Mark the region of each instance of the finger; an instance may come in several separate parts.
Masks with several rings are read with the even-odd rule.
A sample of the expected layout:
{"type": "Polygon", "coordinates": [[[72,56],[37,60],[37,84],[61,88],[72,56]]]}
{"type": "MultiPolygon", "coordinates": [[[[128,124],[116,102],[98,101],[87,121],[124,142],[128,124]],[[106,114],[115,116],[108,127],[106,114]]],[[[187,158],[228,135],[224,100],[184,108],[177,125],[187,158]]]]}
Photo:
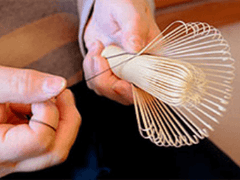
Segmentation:
{"type": "MultiPolygon", "coordinates": [[[[103,71],[103,68],[107,69],[109,69],[109,66],[106,64],[104,64],[104,68],[103,66],[99,67],[98,64],[97,66],[94,60],[95,57],[100,57],[101,55],[101,53],[104,48],[103,44],[99,41],[95,41],[89,48],[88,54],[87,55],[83,62],[83,66],[84,70],[85,78],[87,82],[87,84],[90,89],[94,89],[94,80],[96,79],[92,77],[94,77],[99,74],[99,73],[103,71]]],[[[107,73],[109,73],[108,71],[107,73]]]]}
{"type": "Polygon", "coordinates": [[[125,50],[132,53],[136,53],[143,49],[146,44],[146,41],[148,33],[148,29],[146,28],[140,28],[140,27],[144,26],[140,24],[140,21],[134,21],[136,22],[129,24],[127,27],[126,25],[124,31],[123,29],[122,45],[125,50]]]}
{"type": "MultiPolygon", "coordinates": [[[[1,162],[17,162],[21,160],[41,154],[49,150],[54,143],[55,133],[52,129],[42,124],[30,121],[29,125],[25,124],[16,126],[7,124],[0,126],[0,139],[1,137],[0,146],[1,147],[0,152],[1,162]]],[[[46,123],[56,127],[58,122],[59,116],[57,108],[53,102],[47,101],[48,102],[37,103],[32,105],[32,110],[33,114],[32,118],[46,123]]]]}
{"type": "Polygon", "coordinates": [[[0,104],[0,125],[2,123],[6,123],[7,121],[6,105],[7,104],[0,104]]]}
{"type": "Polygon", "coordinates": [[[99,89],[107,83],[109,82],[108,77],[110,77],[112,74],[111,70],[108,63],[106,59],[101,56],[101,54],[104,48],[103,44],[99,41],[95,41],[90,47],[87,55],[83,63],[84,71],[88,87],[91,89],[93,89],[98,95],[102,95],[99,89]],[[105,82],[104,82],[101,80],[105,80],[105,82]],[[104,83],[102,84],[99,83],[104,83]]]}
{"type": "MultiPolygon", "coordinates": [[[[153,19],[149,19],[151,20],[145,20],[136,21],[128,26],[123,34],[122,43],[123,48],[127,51],[131,52],[136,53],[140,51],[146,46],[155,38],[160,34],[160,31],[156,23],[153,19]],[[145,21],[145,24],[141,24],[144,22],[145,21]]],[[[156,48],[160,48],[158,45],[156,48]]]]}
{"type": "Polygon", "coordinates": [[[104,48],[104,46],[100,41],[96,40],[95,42],[90,45],[89,45],[88,49],[89,48],[88,54],[87,55],[88,59],[92,59],[90,58],[96,56],[101,56],[101,54],[104,48]]]}
{"type": "Polygon", "coordinates": [[[1,114],[1,118],[5,121],[2,121],[2,123],[9,124],[17,125],[24,124],[29,124],[28,117],[31,117],[31,105],[29,104],[12,104],[8,103],[6,104],[1,104],[5,106],[1,107],[5,109],[2,110],[4,110],[1,114]]]}
{"type": "Polygon", "coordinates": [[[76,107],[74,97],[71,91],[67,89],[57,98],[57,100],[56,104],[59,110],[60,116],[59,125],[56,134],[55,148],[53,149],[57,150],[54,152],[57,153],[58,157],[61,157],[60,160],[64,160],[67,156],[72,146],[76,139],[80,125],[81,125],[81,116],[78,111],[76,107]]]}
{"type": "Polygon", "coordinates": [[[56,139],[54,145],[54,147],[47,153],[41,155],[41,156],[30,158],[19,163],[15,170],[16,171],[34,171],[38,170],[61,163],[66,160],[66,159],[71,148],[76,138],[81,122],[81,117],[77,110],[75,106],[74,98],[70,90],[66,90],[61,94],[60,94],[58,98],[56,103],[60,113],[60,119],[58,127],[56,134],[56,139]]]}
{"type": "Polygon", "coordinates": [[[35,103],[31,105],[32,112],[33,116],[31,117],[29,125],[31,129],[32,129],[38,134],[42,134],[43,132],[47,132],[47,130],[52,132],[52,130],[53,129],[57,129],[59,120],[59,113],[57,109],[55,104],[51,101],[50,100],[48,101],[39,103],[35,103]],[[51,129],[50,127],[52,127],[53,128],[51,129]]]}
{"type": "Polygon", "coordinates": [[[16,165],[16,163],[6,163],[8,164],[3,164],[1,165],[0,163],[0,178],[1,178],[9,174],[13,173],[16,165]]]}
{"type": "Polygon", "coordinates": [[[0,89],[1,87],[0,96],[1,96],[0,103],[10,102],[14,103],[18,103],[31,104],[29,103],[44,101],[59,94],[66,86],[66,81],[64,78],[43,73],[33,70],[28,70],[12,68],[4,67],[0,67],[0,76],[1,74],[0,83],[0,89]]]}
{"type": "Polygon", "coordinates": [[[117,82],[113,84],[112,88],[115,93],[118,94],[119,98],[120,97],[122,98],[120,99],[119,100],[120,103],[125,105],[129,105],[133,104],[133,97],[131,84],[123,80],[118,80],[120,81],[115,81],[117,82]]]}
{"type": "Polygon", "coordinates": [[[25,104],[15,103],[11,103],[10,102],[9,107],[14,114],[17,114],[22,115],[26,120],[26,115],[30,115],[28,116],[32,115],[31,108],[31,104],[25,104]]]}
{"type": "Polygon", "coordinates": [[[118,41],[121,41],[121,44],[125,50],[131,52],[136,53],[143,49],[154,37],[159,34],[159,30],[157,26],[149,4],[146,0],[130,1],[125,0],[127,1],[124,3],[120,3],[119,6],[120,8],[113,9],[113,16],[116,20],[119,25],[123,35],[118,37],[118,41]],[[122,13],[122,9],[124,9],[124,10],[129,13],[122,13]]]}
{"type": "MultiPolygon", "coordinates": [[[[151,42],[158,36],[160,39],[161,37],[159,36],[162,36],[162,34],[160,34],[161,32],[156,23],[155,23],[151,25],[151,30],[150,30],[147,44],[151,42]]],[[[154,46],[150,46],[146,51],[146,53],[154,54],[158,54],[157,53],[159,50],[160,48],[161,50],[162,42],[158,42],[157,45],[155,42],[154,46]]]]}
{"type": "Polygon", "coordinates": [[[132,93],[130,84],[128,82],[121,80],[113,74],[106,59],[101,56],[101,53],[103,49],[103,46],[101,42],[97,41],[96,42],[96,43],[91,46],[90,51],[89,51],[85,60],[84,65],[85,76],[87,80],[87,84],[89,88],[94,90],[98,95],[102,95],[120,103],[126,105],[132,104],[133,100],[132,99],[132,93]]]}
{"type": "Polygon", "coordinates": [[[145,45],[146,41],[149,31],[149,24],[150,24],[149,20],[153,18],[151,13],[150,10],[149,4],[144,0],[139,0],[141,1],[134,1],[118,4],[122,8],[117,8],[113,10],[113,15],[116,19],[119,25],[122,30],[123,35],[121,41],[122,41],[122,45],[125,50],[132,52],[139,52],[145,45]],[[129,13],[122,13],[122,9],[124,9],[124,10],[129,13]]]}
{"type": "MultiPolygon", "coordinates": [[[[120,103],[125,105],[129,105],[133,102],[132,98],[132,94],[131,87],[129,83],[116,77],[110,69],[108,72],[105,72],[96,77],[89,82],[90,83],[92,88],[98,95],[102,95],[120,103]]],[[[102,72],[110,67],[106,59],[100,56],[95,56],[92,60],[94,64],[95,69],[100,72],[102,72]]]]}
{"type": "Polygon", "coordinates": [[[115,75],[112,75],[106,79],[108,80],[106,81],[105,77],[97,79],[95,83],[95,91],[99,94],[103,95],[108,98],[124,105],[131,105],[133,101],[131,87],[129,83],[116,77],[115,75]]]}

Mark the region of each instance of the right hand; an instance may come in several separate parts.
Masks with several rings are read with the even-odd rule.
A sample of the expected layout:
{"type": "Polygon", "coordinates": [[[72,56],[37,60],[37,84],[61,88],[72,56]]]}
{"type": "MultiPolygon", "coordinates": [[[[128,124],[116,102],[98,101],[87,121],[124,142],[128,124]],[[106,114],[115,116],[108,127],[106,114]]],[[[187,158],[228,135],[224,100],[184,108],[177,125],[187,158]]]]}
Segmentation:
{"type": "MultiPolygon", "coordinates": [[[[128,52],[134,53],[138,52],[155,38],[160,32],[155,20],[149,4],[147,0],[96,0],[95,3],[92,15],[87,23],[84,34],[84,41],[88,51],[88,53],[83,63],[83,67],[86,80],[103,71],[110,68],[107,60],[101,57],[101,51],[107,46],[112,44],[117,45],[128,52]]],[[[120,103],[126,105],[134,104],[133,103],[132,87],[130,83],[117,77],[110,71],[109,71],[87,82],[88,87],[93,90],[99,95],[102,95],[120,103]]],[[[81,36],[79,36],[79,41],[82,41],[81,36]]]]}
{"type": "MultiPolygon", "coordinates": [[[[87,82],[88,87],[93,90],[99,95],[103,95],[109,98],[110,99],[118,102],[125,105],[129,105],[133,103],[133,99],[132,95],[131,84],[119,78],[110,70],[96,77],[87,82]]],[[[84,60],[83,64],[85,77],[90,78],[88,77],[93,77],[97,74],[104,71],[109,68],[109,63],[108,65],[107,59],[101,56],[101,52],[102,52],[104,48],[103,44],[99,41],[96,41],[94,46],[91,47],[88,52],[84,60]]]]}
{"type": "Polygon", "coordinates": [[[66,80],[62,78],[46,74],[31,70],[26,70],[3,67],[0,66],[0,119],[0,177],[16,172],[26,172],[39,170],[61,163],[66,159],[71,148],[76,138],[81,121],[81,118],[75,106],[74,98],[70,90],[64,90],[66,86],[66,80]],[[32,120],[31,119],[47,123],[56,129],[56,131],[47,126],[32,120]],[[24,115],[32,115],[32,116],[29,122],[28,122],[24,115]],[[60,94],[54,101],[50,99],[60,94]]]}

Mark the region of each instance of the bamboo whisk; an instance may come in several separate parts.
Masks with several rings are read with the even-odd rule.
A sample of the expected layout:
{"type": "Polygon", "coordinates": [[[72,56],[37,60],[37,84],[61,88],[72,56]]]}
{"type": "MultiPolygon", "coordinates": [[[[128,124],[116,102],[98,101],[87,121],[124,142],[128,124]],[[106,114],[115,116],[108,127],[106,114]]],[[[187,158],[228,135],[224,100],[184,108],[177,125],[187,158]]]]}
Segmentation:
{"type": "Polygon", "coordinates": [[[107,58],[113,72],[120,78],[124,79],[133,84],[133,96],[139,131],[144,138],[149,139],[158,146],[170,146],[179,147],[185,145],[197,144],[199,140],[208,137],[207,129],[214,130],[213,123],[219,123],[218,119],[226,109],[232,90],[231,83],[234,77],[234,62],[229,51],[229,46],[217,29],[205,23],[198,22],[194,23],[185,23],[178,21],[173,23],[168,27],[139,53],[135,55],[129,54],[120,48],[115,46],[110,46],[105,48],[102,55],[107,58]]]}

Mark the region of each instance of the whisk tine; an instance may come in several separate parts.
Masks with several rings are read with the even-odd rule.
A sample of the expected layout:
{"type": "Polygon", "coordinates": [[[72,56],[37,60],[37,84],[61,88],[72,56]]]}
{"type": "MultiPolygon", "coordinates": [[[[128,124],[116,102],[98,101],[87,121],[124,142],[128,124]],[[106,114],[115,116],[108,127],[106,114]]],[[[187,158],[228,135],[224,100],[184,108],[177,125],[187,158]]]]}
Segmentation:
{"type": "Polygon", "coordinates": [[[219,124],[219,120],[223,115],[226,110],[226,106],[231,98],[232,86],[230,85],[234,78],[234,59],[231,57],[230,48],[227,42],[222,36],[219,30],[205,23],[200,22],[186,23],[180,21],[176,21],[170,25],[150,43],[138,53],[134,55],[128,54],[120,48],[115,46],[106,47],[102,54],[104,57],[108,57],[108,61],[112,70],[118,77],[126,80],[133,84],[132,87],[135,109],[139,132],[143,138],[148,139],[158,146],[170,147],[168,146],[180,147],[186,145],[198,144],[199,140],[208,137],[208,130],[214,131],[214,124],[219,124]]]}

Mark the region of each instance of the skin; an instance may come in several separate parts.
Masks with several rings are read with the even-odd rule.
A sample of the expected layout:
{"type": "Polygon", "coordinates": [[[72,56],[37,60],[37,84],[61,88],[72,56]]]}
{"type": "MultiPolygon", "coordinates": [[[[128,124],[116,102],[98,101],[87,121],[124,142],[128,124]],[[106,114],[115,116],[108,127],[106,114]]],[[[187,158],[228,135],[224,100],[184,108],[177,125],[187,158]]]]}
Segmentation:
{"type": "Polygon", "coordinates": [[[4,81],[4,83],[0,83],[0,96],[1,97],[0,112],[0,177],[16,172],[24,172],[40,170],[60,163],[65,161],[72,146],[76,138],[81,121],[81,118],[75,106],[74,98],[70,90],[64,90],[66,86],[66,80],[60,77],[50,75],[30,70],[24,70],[12,68],[0,67],[0,71],[1,77],[4,76],[0,81],[4,81]],[[47,126],[30,120],[30,122],[26,119],[26,115],[30,115],[32,119],[47,123],[55,128],[56,132],[47,126]]]}
{"type": "MultiPolygon", "coordinates": [[[[76,138],[81,121],[81,117],[75,106],[73,95],[69,90],[64,90],[66,87],[66,80],[60,77],[54,76],[36,71],[11,68],[0,66],[0,90],[0,154],[0,177],[16,172],[26,172],[40,170],[60,163],[65,161],[72,146],[76,138]],[[33,121],[28,122],[25,115],[32,115],[31,118],[48,124],[56,128],[56,132],[47,126],[33,121]]],[[[160,32],[155,22],[149,6],[145,0],[96,0],[94,11],[86,28],[84,39],[88,52],[83,65],[86,79],[96,74],[109,67],[107,60],[101,57],[101,53],[105,46],[112,44],[116,44],[130,52],[136,52],[140,50],[160,32]]],[[[132,104],[131,84],[118,78],[110,71],[107,72],[88,82],[88,86],[98,94],[109,98],[126,105],[132,104]]]]}
{"type": "MultiPolygon", "coordinates": [[[[146,0],[96,0],[96,3],[94,7],[93,13],[86,27],[84,39],[88,52],[84,60],[83,66],[84,68],[85,78],[87,79],[95,75],[104,70],[110,68],[107,60],[101,57],[101,53],[105,46],[113,44],[117,45],[129,52],[137,52],[139,51],[160,33],[160,31],[155,21],[149,5],[146,0]]],[[[104,96],[125,105],[129,105],[133,103],[133,97],[130,83],[120,79],[114,75],[111,71],[109,71],[87,82],[88,87],[93,90],[99,95],[104,96]]]]}

